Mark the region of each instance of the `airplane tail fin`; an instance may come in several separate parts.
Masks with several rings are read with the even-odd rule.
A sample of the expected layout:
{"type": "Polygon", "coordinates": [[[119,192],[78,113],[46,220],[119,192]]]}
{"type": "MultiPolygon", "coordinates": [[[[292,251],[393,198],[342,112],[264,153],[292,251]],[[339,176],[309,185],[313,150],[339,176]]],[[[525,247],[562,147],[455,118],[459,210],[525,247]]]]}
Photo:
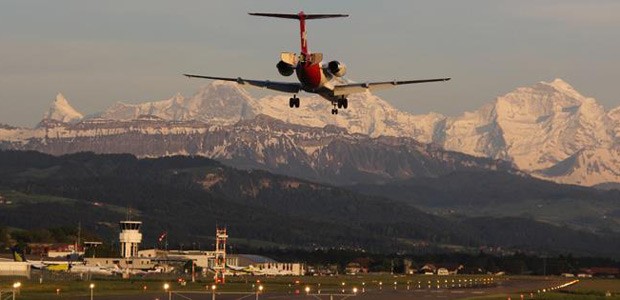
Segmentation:
{"type": "Polygon", "coordinates": [[[302,11],[297,14],[270,13],[249,13],[249,15],[256,16],[268,17],[290,19],[294,19],[299,20],[300,24],[301,50],[301,54],[305,56],[309,55],[308,51],[305,24],[306,20],[331,18],[348,17],[348,14],[306,14],[302,11]]]}
{"type": "Polygon", "coordinates": [[[14,261],[19,262],[25,262],[27,261],[25,257],[24,250],[19,248],[20,247],[14,246],[16,247],[12,247],[11,250],[13,254],[14,261]]]}

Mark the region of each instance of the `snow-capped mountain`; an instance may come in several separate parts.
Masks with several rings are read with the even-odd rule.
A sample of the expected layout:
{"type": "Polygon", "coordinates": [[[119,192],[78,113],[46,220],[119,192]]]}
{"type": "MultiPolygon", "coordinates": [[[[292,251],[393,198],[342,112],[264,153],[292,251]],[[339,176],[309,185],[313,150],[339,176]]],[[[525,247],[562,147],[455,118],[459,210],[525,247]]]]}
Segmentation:
{"type": "Polygon", "coordinates": [[[308,95],[302,99],[303,106],[294,110],[288,107],[288,96],[282,94],[267,96],[257,100],[251,97],[242,87],[235,83],[216,81],[202,88],[190,98],[185,98],[179,94],[170,99],[166,100],[136,104],[117,103],[98,115],[99,118],[124,121],[135,119],[142,115],[150,115],[159,117],[165,120],[176,121],[195,120],[218,125],[229,125],[241,120],[250,119],[259,114],[265,114],[292,124],[316,127],[323,127],[329,125],[345,128],[351,133],[358,133],[376,137],[383,135],[390,136],[415,136],[420,142],[430,142],[433,134],[436,129],[434,125],[439,123],[446,118],[438,114],[432,114],[416,116],[398,110],[382,99],[369,93],[350,95],[350,101],[355,103],[355,109],[339,111],[342,117],[336,118],[328,113],[332,105],[320,97],[308,95]]]}
{"type": "Polygon", "coordinates": [[[76,110],[71,106],[66,98],[60,93],[58,93],[55,99],[50,106],[49,110],[43,115],[43,120],[57,121],[65,123],[73,123],[81,120],[84,116],[76,110]]]}
{"type": "Polygon", "coordinates": [[[608,116],[612,122],[611,126],[614,128],[614,136],[616,145],[620,145],[620,107],[615,108],[609,111],[608,116]]]}
{"type": "Polygon", "coordinates": [[[185,98],[179,93],[170,99],[166,100],[136,104],[117,103],[102,113],[97,115],[100,118],[114,120],[133,120],[146,115],[158,117],[165,120],[176,121],[188,121],[193,120],[223,125],[233,124],[239,120],[252,118],[256,115],[255,108],[257,105],[255,100],[244,90],[231,83],[216,81],[200,90],[190,98],[185,98]]]}
{"type": "MultiPolygon", "coordinates": [[[[530,87],[518,89],[498,98],[494,104],[476,112],[482,122],[477,123],[476,128],[488,128],[491,136],[490,140],[478,144],[489,145],[491,140],[499,146],[492,150],[469,147],[460,147],[450,142],[456,139],[463,139],[462,135],[447,135],[446,148],[476,155],[497,157],[507,155],[521,168],[527,170],[536,170],[550,167],[580,151],[587,148],[606,148],[611,146],[612,139],[605,110],[593,99],[582,96],[562,80],[558,79],[550,83],[542,82],[530,87]],[[505,154],[498,151],[505,151],[505,154]]],[[[468,139],[479,141],[489,138],[479,133],[467,135],[468,139]]],[[[455,119],[448,127],[458,127],[463,117],[455,119]]]]}
{"type": "MultiPolygon", "coordinates": [[[[343,132],[349,135],[359,134],[373,138],[384,136],[409,138],[449,150],[476,156],[509,161],[522,170],[535,176],[563,183],[594,185],[610,182],[620,182],[620,107],[607,111],[593,99],[583,96],[562,79],[549,82],[540,82],[532,86],[517,88],[475,111],[451,118],[439,114],[413,115],[396,109],[380,98],[369,93],[350,95],[351,107],[336,116],[326,113],[331,108],[328,102],[317,96],[302,97],[300,109],[288,108],[288,95],[277,95],[254,99],[239,84],[227,82],[212,82],[187,99],[179,94],[167,100],[137,104],[118,103],[95,117],[87,117],[73,126],[60,126],[56,123],[46,122],[45,132],[38,131],[30,133],[32,137],[45,137],[48,144],[51,138],[92,137],[99,139],[104,135],[141,134],[140,139],[182,134],[208,134],[217,128],[226,128],[241,121],[250,120],[261,114],[283,121],[284,127],[305,126],[319,128],[344,128],[343,132]],[[122,126],[129,126],[133,131],[122,126]]],[[[290,148],[282,148],[283,153],[272,149],[267,156],[262,151],[266,146],[241,146],[233,150],[222,145],[208,151],[172,146],[146,153],[126,143],[116,141],[127,145],[128,149],[113,148],[120,151],[146,155],[167,155],[177,153],[199,153],[228,160],[229,151],[246,154],[246,165],[261,164],[271,160],[279,161],[289,156],[290,148]]],[[[50,113],[74,111],[55,107],[71,107],[62,96],[48,113],[57,122],[77,121],[76,113],[50,113]]],[[[29,133],[23,129],[1,129],[0,140],[11,141],[26,141],[29,133]]],[[[283,129],[282,135],[270,136],[271,143],[284,143],[290,138],[283,129]]],[[[302,152],[308,155],[319,147],[314,142],[304,145],[302,152]]],[[[376,161],[371,167],[355,164],[355,168],[369,168],[378,173],[381,168],[376,161]]],[[[392,178],[407,178],[407,170],[392,178]]],[[[328,129],[320,129],[314,134],[327,133],[328,129]]],[[[81,150],[65,145],[62,149],[81,150]]],[[[257,133],[246,128],[248,135],[257,133]]],[[[64,153],[56,148],[52,153],[64,153]]],[[[310,165],[317,162],[306,161],[310,165]]]]}
{"type": "Polygon", "coordinates": [[[583,96],[563,80],[557,79],[551,82],[541,82],[531,87],[519,88],[505,95],[498,97],[494,103],[488,105],[477,111],[458,117],[449,119],[447,123],[445,141],[442,145],[447,149],[474,155],[507,159],[513,161],[520,169],[538,176],[559,182],[586,185],[593,185],[611,181],[616,182],[620,181],[620,165],[618,161],[618,149],[614,144],[614,131],[618,129],[604,108],[593,99],[583,96]]]}
{"type": "Polygon", "coordinates": [[[397,110],[381,99],[371,94],[359,94],[351,96],[351,102],[355,104],[352,109],[343,112],[341,117],[336,118],[324,113],[329,107],[325,101],[316,97],[304,98],[304,108],[292,111],[283,105],[287,100],[283,97],[268,97],[260,100],[260,112],[290,123],[321,127],[330,124],[345,128],[353,132],[377,136],[383,135],[412,137],[419,141],[438,145],[446,149],[472,155],[512,161],[517,167],[536,176],[558,182],[591,186],[607,182],[620,182],[620,164],[618,157],[620,134],[620,107],[608,112],[592,98],[583,96],[562,79],[549,82],[540,82],[530,87],[519,88],[502,96],[477,110],[455,117],[447,117],[439,114],[413,115],[397,110]]]}

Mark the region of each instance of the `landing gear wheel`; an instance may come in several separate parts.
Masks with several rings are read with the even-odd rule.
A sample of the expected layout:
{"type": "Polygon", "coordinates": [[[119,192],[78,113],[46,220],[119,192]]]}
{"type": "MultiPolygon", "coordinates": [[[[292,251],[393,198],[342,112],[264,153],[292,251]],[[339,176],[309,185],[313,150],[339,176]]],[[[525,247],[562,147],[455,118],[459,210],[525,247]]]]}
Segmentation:
{"type": "Polygon", "coordinates": [[[345,98],[341,101],[343,102],[342,105],[343,108],[346,109],[348,108],[348,100],[349,99],[345,98]]]}
{"type": "Polygon", "coordinates": [[[334,114],[336,114],[337,116],[338,112],[338,109],[332,109],[331,113],[334,114]]]}
{"type": "Polygon", "coordinates": [[[300,99],[295,96],[291,98],[289,98],[289,107],[291,108],[296,107],[294,108],[299,108],[300,106],[300,99]]]}

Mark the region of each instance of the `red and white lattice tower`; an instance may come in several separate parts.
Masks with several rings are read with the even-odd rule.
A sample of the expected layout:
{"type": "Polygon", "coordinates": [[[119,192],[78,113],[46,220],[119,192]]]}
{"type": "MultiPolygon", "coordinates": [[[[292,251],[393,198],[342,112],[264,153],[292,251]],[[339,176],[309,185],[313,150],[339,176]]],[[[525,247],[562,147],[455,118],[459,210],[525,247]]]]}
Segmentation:
{"type": "Polygon", "coordinates": [[[226,242],[228,237],[227,233],[226,228],[216,228],[216,233],[215,260],[213,270],[214,268],[215,274],[214,279],[216,283],[225,283],[225,275],[224,275],[226,268],[226,242]]]}

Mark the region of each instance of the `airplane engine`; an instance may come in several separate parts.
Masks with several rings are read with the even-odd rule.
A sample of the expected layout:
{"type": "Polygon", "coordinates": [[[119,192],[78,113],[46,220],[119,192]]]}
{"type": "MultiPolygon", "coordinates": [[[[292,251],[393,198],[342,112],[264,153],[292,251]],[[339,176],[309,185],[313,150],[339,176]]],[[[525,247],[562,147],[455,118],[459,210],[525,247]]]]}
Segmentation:
{"type": "Polygon", "coordinates": [[[293,74],[294,72],[295,67],[292,65],[283,61],[279,61],[276,66],[278,70],[279,73],[283,76],[289,76],[293,74]]]}
{"type": "Polygon", "coordinates": [[[345,75],[346,73],[346,66],[343,64],[337,61],[332,61],[328,63],[328,69],[330,73],[337,77],[341,77],[345,75]]]}

